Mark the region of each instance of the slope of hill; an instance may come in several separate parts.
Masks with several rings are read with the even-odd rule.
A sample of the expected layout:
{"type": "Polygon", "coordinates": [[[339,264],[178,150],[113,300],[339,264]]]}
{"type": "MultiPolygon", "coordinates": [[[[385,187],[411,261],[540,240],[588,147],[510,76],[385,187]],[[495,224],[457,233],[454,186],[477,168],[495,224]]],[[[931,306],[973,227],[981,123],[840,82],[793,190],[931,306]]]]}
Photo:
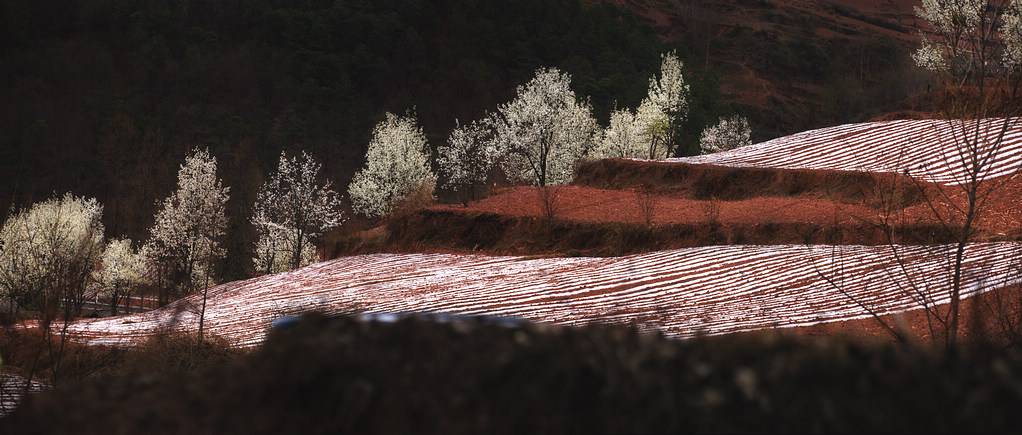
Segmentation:
{"type": "Polygon", "coordinates": [[[1007,123],[1002,119],[954,123],[936,120],[902,120],[846,124],[803,132],[722,153],[656,161],[616,159],[582,163],[572,186],[555,187],[554,220],[545,219],[541,201],[534,187],[516,187],[465,205],[440,205],[394,217],[388,224],[390,240],[411,249],[422,248],[487,251],[493,253],[569,253],[585,255],[609,255],[705,245],[813,243],[844,244],[882,244],[890,242],[882,221],[896,225],[900,243],[919,244],[946,243],[955,239],[933,211],[938,209],[947,222],[948,210],[964,206],[964,190],[956,187],[974,175],[998,188],[986,200],[983,218],[975,224],[979,240],[1015,240],[1022,236],[1022,178],[1017,177],[1022,159],[1022,119],[1014,118],[1007,123]],[[992,150],[973,174],[964,171],[968,157],[959,146],[962,127],[982,133],[981,147],[992,150]]]}
{"type": "Polygon", "coordinates": [[[0,201],[0,222],[13,210],[64,192],[96,198],[104,205],[104,222],[110,236],[144,240],[160,199],[173,190],[175,172],[186,151],[207,147],[218,160],[219,175],[231,190],[228,277],[247,276],[253,236],[247,217],[257,189],[283,152],[308,152],[324,165],[324,174],[343,187],[362,165],[372,128],[387,112],[400,113],[414,109],[433,147],[441,144],[459,119],[466,123],[508,99],[540,66],[558,67],[572,74],[574,90],[591,98],[598,114],[607,115],[617,100],[639,103],[666,47],[651,30],[626,11],[609,6],[583,6],[576,0],[463,0],[383,2],[373,0],[288,2],[280,0],[159,2],[133,0],[106,2],[90,0],[13,0],[0,4],[0,201]]]}
{"type": "Polygon", "coordinates": [[[729,151],[700,156],[669,159],[663,161],[696,164],[711,164],[738,167],[762,167],[784,169],[802,169],[900,173],[905,173],[926,181],[948,184],[965,184],[973,174],[966,172],[966,168],[973,168],[968,150],[962,138],[963,131],[968,132],[970,140],[978,133],[979,143],[975,158],[982,159],[975,174],[982,180],[1017,174],[1022,160],[1022,118],[992,119],[962,123],[931,119],[886,121],[839,125],[800,133],[729,151]]]}
{"type": "MultiPolygon", "coordinates": [[[[931,305],[946,303],[949,247],[928,241],[914,246],[863,246],[850,239],[827,245],[782,242],[769,246],[723,238],[708,246],[606,258],[582,257],[577,258],[432,254],[382,254],[345,257],[286,273],[230,283],[211,289],[207,311],[209,330],[246,346],[258,343],[273,317],[314,309],[330,312],[395,312],[422,311],[513,316],[544,322],[580,324],[592,322],[633,323],[675,335],[715,334],[772,327],[797,326],[864,318],[869,310],[882,315],[920,308],[920,299],[931,305]],[[923,295],[905,290],[905,282],[926,283],[923,295]]],[[[811,131],[716,155],[660,162],[615,160],[616,164],[636,165],[652,172],[620,172],[652,178],[670,188],[689,173],[669,171],[674,167],[699,167],[707,161],[765,173],[766,181],[792,179],[809,186],[853,180],[866,185],[877,180],[878,172],[826,172],[809,179],[776,167],[883,170],[922,167],[937,181],[954,180],[953,162],[935,158],[945,144],[940,122],[923,120],[856,124],[811,131]]],[[[99,343],[130,341],[163,328],[195,329],[197,297],[193,295],[158,311],[123,317],[76,322],[71,328],[83,341],[99,343]]],[[[1019,242],[979,243],[969,246],[964,276],[968,296],[1019,283],[1019,242]]],[[[783,199],[785,189],[765,184],[744,200],[684,200],[706,203],[729,202],[714,225],[735,224],[739,218],[768,235],[780,228],[762,212],[748,216],[748,204],[772,203],[795,223],[813,224],[813,212],[802,208],[821,200],[811,188],[806,195],[783,199]]],[[[1022,228],[1019,183],[1006,183],[1007,198],[991,209],[981,228],[990,236],[1001,230],[1001,239],[1018,237],[1022,228]]],[[[495,231],[489,218],[475,221],[479,228],[442,222],[404,222],[421,233],[467,232],[478,243],[495,231]]],[[[1014,125],[1008,131],[1006,145],[991,166],[990,177],[1001,176],[1022,156],[1022,126],[1014,125]]],[[[590,193],[597,199],[578,208],[584,219],[600,207],[600,200],[613,199],[615,190],[572,186],[566,193],[590,193]]],[[[478,203],[491,208],[500,197],[511,198],[507,214],[529,209],[529,190],[518,189],[478,203]]],[[[869,211],[869,199],[860,193],[828,201],[846,214],[869,211]]],[[[579,242],[598,245],[608,232],[561,233],[552,227],[549,238],[580,238],[579,242]]],[[[919,218],[930,208],[917,200],[899,212],[907,222],[919,218]]],[[[680,227],[652,225],[650,234],[668,236],[680,227]]],[[[427,219],[436,218],[435,209],[417,213],[427,219]]],[[[628,174],[610,182],[628,186],[628,174]]],[[[686,218],[668,211],[663,219],[686,218]]],[[[446,207],[445,213],[458,213],[459,207],[446,207]]],[[[619,198],[621,208],[636,207],[619,198]]],[[[554,223],[537,220],[541,228],[554,223]]],[[[865,218],[844,216],[846,222],[865,218]]],[[[826,220],[826,211],[814,219],[826,220]]],[[[742,178],[740,171],[729,177],[742,178]]]]}
{"type": "MultiPolygon", "coordinates": [[[[951,252],[947,246],[898,247],[896,252],[887,247],[809,245],[805,246],[727,246],[692,248],[613,258],[543,258],[434,254],[378,254],[340,258],[289,272],[221,285],[209,291],[205,323],[207,331],[248,347],[261,342],[273,318],[306,311],[339,312],[432,312],[507,316],[557,324],[623,323],[682,337],[849,320],[869,316],[856,300],[882,315],[920,308],[918,298],[923,297],[935,306],[946,302],[948,284],[945,257],[951,252]],[[930,283],[922,295],[897,289],[910,280],[930,283]],[[905,263],[893,261],[896,253],[905,263]]],[[[75,338],[91,344],[127,344],[165,328],[196,331],[198,296],[193,295],[156,311],[112,318],[77,321],[68,329],[75,338]]],[[[1020,282],[1017,259],[1022,245],[1015,243],[993,243],[970,246],[964,266],[968,296],[1020,282]]]]}
{"type": "Polygon", "coordinates": [[[724,95],[729,102],[738,103],[749,117],[755,134],[762,140],[822,126],[869,119],[886,111],[912,109],[927,111],[933,110],[927,94],[932,79],[912,63],[909,54],[919,45],[918,34],[920,24],[912,8],[921,4],[918,0],[841,0],[837,1],[727,0],[612,0],[614,4],[630,9],[650,23],[662,39],[677,43],[696,64],[691,67],[718,74],[724,95]]]}

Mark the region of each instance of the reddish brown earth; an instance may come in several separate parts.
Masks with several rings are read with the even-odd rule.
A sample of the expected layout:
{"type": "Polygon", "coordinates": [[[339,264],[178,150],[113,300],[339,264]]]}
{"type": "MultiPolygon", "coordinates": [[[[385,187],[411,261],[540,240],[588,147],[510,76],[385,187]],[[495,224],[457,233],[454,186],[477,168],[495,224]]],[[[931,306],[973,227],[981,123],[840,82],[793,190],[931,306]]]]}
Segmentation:
{"type": "MultiPolygon", "coordinates": [[[[917,190],[904,195],[911,204],[886,216],[883,197],[890,176],[832,171],[789,171],[728,168],[677,163],[635,162],[620,160],[612,164],[626,166],[615,178],[604,177],[597,163],[587,169],[598,173],[590,178],[580,174],[581,182],[566,186],[549,187],[555,198],[555,218],[569,221],[603,223],[646,223],[641,207],[643,184],[654,183],[651,194],[655,203],[652,224],[694,224],[751,225],[763,223],[799,223],[826,226],[856,226],[876,224],[887,218],[908,225],[941,225],[934,210],[947,210],[950,203],[964,208],[964,192],[959,187],[922,184],[917,190]],[[711,191],[733,198],[701,199],[702,191],[711,191]],[[672,169],[685,170],[681,175],[672,175],[672,169]],[[943,200],[945,191],[952,200],[943,200]]],[[[988,200],[980,222],[978,239],[987,240],[1018,238],[1022,233],[1022,176],[991,181],[986,185],[998,187],[988,200]]],[[[428,210],[458,213],[492,213],[504,216],[543,217],[543,203],[536,187],[517,186],[500,190],[493,196],[464,205],[435,205],[428,210]]],[[[884,240],[862,240],[867,244],[880,243],[884,240]]],[[[795,234],[790,243],[802,243],[795,234]]]]}
{"type": "MultiPolygon", "coordinates": [[[[830,171],[786,171],[751,169],[747,170],[709,166],[676,164],[626,161],[614,161],[629,168],[613,167],[615,177],[601,173],[601,167],[585,167],[574,185],[556,187],[556,220],[592,224],[633,224],[641,228],[645,222],[639,203],[643,186],[654,185],[656,209],[653,218],[653,227],[677,224],[727,229],[769,223],[807,224],[853,228],[878,222],[883,214],[875,193],[884,187],[885,175],[845,173],[830,171]],[[716,191],[737,198],[728,200],[700,199],[700,181],[723,180],[716,191]],[[753,181],[744,185],[734,179],[753,181]],[[680,169],[684,176],[675,176],[680,169]],[[786,196],[785,191],[797,192],[786,196]]],[[[895,337],[882,323],[898,331],[906,340],[924,343],[939,342],[944,333],[937,317],[947,317],[947,305],[935,308],[937,314],[928,317],[922,309],[883,318],[883,323],[873,318],[823,324],[793,329],[799,335],[847,335],[887,340],[895,337]]],[[[988,185],[999,187],[990,197],[978,226],[977,240],[1017,240],[1022,234],[1022,176],[1009,179],[992,180],[988,185]]],[[[1004,335],[1002,325],[1017,321],[1017,315],[1007,316],[998,313],[1019,311],[1004,308],[1022,299],[1018,285],[989,292],[977,298],[967,299],[962,319],[978,319],[978,323],[963,325],[963,338],[974,339],[1016,340],[1004,335]]],[[[519,186],[496,191],[494,196],[464,205],[435,205],[430,211],[476,216],[483,214],[538,220],[544,216],[537,188],[519,186]]],[[[957,186],[921,185],[916,193],[904,193],[911,205],[893,213],[899,223],[936,227],[941,224],[932,209],[944,210],[951,203],[963,204],[964,193],[957,186]],[[950,193],[951,200],[943,200],[940,192],[950,193]]],[[[786,241],[773,238],[763,243],[803,243],[803,235],[791,232],[786,241]]],[[[874,236],[866,236],[858,240],[843,239],[842,243],[870,244],[886,242],[874,236]]],[[[717,244],[723,241],[714,239],[707,244],[717,244]]]]}
{"type": "MultiPolygon", "coordinates": [[[[692,2],[677,0],[608,0],[615,5],[632,11],[651,26],[662,40],[680,45],[694,64],[689,65],[693,71],[711,70],[720,77],[721,89],[726,100],[744,106],[743,112],[771,114],[762,119],[752,116],[754,135],[771,131],[762,137],[789,133],[832,122],[872,117],[877,111],[911,109],[932,110],[932,106],[923,101],[907,101],[894,105],[895,101],[877,101],[830,119],[820,118],[820,109],[828,104],[845,90],[853,88],[860,93],[882,85],[891,78],[905,79],[920,72],[910,62],[909,53],[919,46],[919,31],[922,24],[915,16],[913,8],[921,5],[920,0],[842,0],[838,1],[792,0],[739,1],[725,0],[692,2]],[[828,59],[819,61],[835,65],[834,70],[818,74],[806,74],[793,80],[792,73],[777,66],[786,62],[787,49],[801,46],[811,46],[828,59]]],[[[926,86],[919,81],[906,80],[903,84],[905,95],[922,94],[926,86]]]]}
{"type": "MultiPolygon", "coordinates": [[[[879,320],[873,317],[856,320],[817,324],[811,326],[782,329],[800,336],[831,336],[896,341],[901,339],[907,342],[924,345],[932,344],[941,345],[945,336],[945,329],[940,319],[946,318],[948,306],[942,305],[933,308],[929,317],[924,309],[919,309],[892,315],[881,316],[879,320]]],[[[962,340],[1016,346],[1022,343],[1022,338],[1019,334],[1022,317],[1022,285],[1014,285],[989,291],[977,296],[964,300],[962,306],[960,331],[962,340]]]]}

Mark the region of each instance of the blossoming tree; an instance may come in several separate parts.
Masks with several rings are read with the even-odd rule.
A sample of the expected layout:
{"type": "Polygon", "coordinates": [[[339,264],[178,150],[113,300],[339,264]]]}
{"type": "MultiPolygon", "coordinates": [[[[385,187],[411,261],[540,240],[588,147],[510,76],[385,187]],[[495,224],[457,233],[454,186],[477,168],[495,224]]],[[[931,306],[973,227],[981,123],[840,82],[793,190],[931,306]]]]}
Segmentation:
{"type": "Polygon", "coordinates": [[[285,153],[281,154],[277,170],[258,190],[251,220],[259,235],[255,248],[256,256],[254,260],[257,271],[273,273],[294,269],[311,263],[314,258],[314,240],[328,230],[341,225],[344,221],[339,195],[331,187],[330,182],[320,182],[320,164],[303,152],[301,156],[288,159],[285,153]]]}
{"type": "Polygon", "coordinates": [[[426,192],[431,197],[435,188],[437,177],[430,167],[430,151],[425,136],[414,115],[398,116],[387,112],[386,119],[375,127],[367,152],[366,166],[355,175],[348,189],[354,211],[372,218],[388,214],[396,202],[405,198],[417,190],[426,192]]]}

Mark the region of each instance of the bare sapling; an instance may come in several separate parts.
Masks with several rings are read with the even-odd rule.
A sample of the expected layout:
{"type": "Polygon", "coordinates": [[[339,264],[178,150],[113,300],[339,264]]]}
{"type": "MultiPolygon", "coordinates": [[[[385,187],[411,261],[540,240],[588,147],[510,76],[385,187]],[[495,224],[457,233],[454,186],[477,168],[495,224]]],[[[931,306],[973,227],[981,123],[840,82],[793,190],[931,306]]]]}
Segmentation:
{"type": "Polygon", "coordinates": [[[558,211],[558,204],[557,199],[560,192],[560,186],[541,186],[534,188],[536,193],[537,202],[541,216],[548,221],[554,219],[558,211]]]}
{"type": "Polygon", "coordinates": [[[711,196],[709,199],[701,202],[701,205],[705,220],[712,225],[720,224],[720,215],[721,203],[720,199],[715,196],[711,196]]]}
{"type": "Polygon", "coordinates": [[[660,197],[654,186],[650,183],[644,183],[637,186],[634,190],[635,199],[642,218],[647,226],[651,226],[655,217],[660,197]]]}

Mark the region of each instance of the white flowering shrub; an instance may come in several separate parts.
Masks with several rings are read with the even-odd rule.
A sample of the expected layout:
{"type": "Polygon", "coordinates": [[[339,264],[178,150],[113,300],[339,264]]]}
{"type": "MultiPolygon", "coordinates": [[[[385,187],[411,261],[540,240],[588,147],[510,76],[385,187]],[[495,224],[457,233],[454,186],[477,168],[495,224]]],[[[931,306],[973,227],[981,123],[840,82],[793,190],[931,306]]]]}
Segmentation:
{"type": "Polygon", "coordinates": [[[179,168],[177,190],[164,200],[162,207],[155,217],[155,222],[150,231],[150,237],[143,249],[148,259],[161,266],[162,271],[172,277],[171,284],[186,285],[187,292],[213,283],[213,267],[216,261],[224,257],[225,251],[221,245],[225,232],[227,221],[225,209],[229,188],[223,186],[216,174],[216,159],[205,150],[195,150],[179,168]]]}
{"type": "Polygon", "coordinates": [[[609,126],[600,135],[592,155],[595,158],[609,158],[616,157],[653,159],[671,157],[673,153],[676,124],[686,119],[688,108],[687,98],[690,87],[685,83],[682,71],[683,64],[674,52],[662,54],[661,73],[659,78],[653,76],[650,80],[648,94],[634,112],[624,109],[617,109],[611,115],[609,126]]]}
{"type": "Polygon", "coordinates": [[[50,311],[63,307],[65,314],[80,312],[86,288],[103,251],[104,227],[101,221],[103,207],[94,199],[77,198],[67,194],[61,198],[54,198],[35,204],[27,210],[23,210],[7,220],[0,231],[0,296],[12,298],[19,306],[41,310],[45,316],[50,311]]]}
{"type": "Polygon", "coordinates": [[[253,261],[256,272],[267,274],[279,273],[295,269],[295,252],[298,252],[297,263],[299,267],[311,264],[316,261],[316,253],[314,245],[307,235],[297,240],[288,229],[275,223],[269,222],[259,228],[259,236],[255,244],[255,255],[253,261]]]}
{"type": "Polygon", "coordinates": [[[386,119],[375,127],[367,152],[366,166],[355,175],[348,189],[354,211],[369,217],[375,217],[385,215],[391,211],[395,203],[410,193],[417,190],[426,190],[431,194],[435,188],[437,177],[430,167],[430,152],[425,136],[414,115],[398,116],[387,112],[386,119]]]}
{"type": "Polygon", "coordinates": [[[454,190],[473,190],[477,186],[485,183],[489,172],[499,157],[497,146],[494,135],[494,119],[489,116],[481,120],[465,125],[458,124],[449,136],[446,145],[438,147],[438,165],[446,177],[445,186],[454,190]]]}
{"type": "Polygon", "coordinates": [[[255,244],[255,267],[258,272],[275,273],[297,268],[313,262],[315,249],[313,242],[327,230],[340,226],[345,220],[339,195],[332,189],[330,182],[319,182],[321,165],[304,152],[301,156],[290,159],[282,152],[277,170],[258,190],[251,220],[259,236],[255,244]]]}
{"type": "Polygon", "coordinates": [[[601,132],[591,156],[598,159],[605,158],[648,158],[648,143],[643,125],[636,121],[636,115],[627,109],[617,109],[611,113],[608,127],[601,132]]]}
{"type": "Polygon", "coordinates": [[[687,114],[688,108],[687,96],[689,91],[689,85],[685,82],[682,71],[683,65],[675,51],[661,55],[662,60],[661,67],[661,74],[659,79],[651,77],[647,99],[661,109],[665,113],[683,120],[687,114]]]}
{"type": "Polygon", "coordinates": [[[540,68],[530,82],[517,88],[517,95],[513,100],[499,107],[494,122],[496,130],[495,139],[501,158],[501,165],[510,180],[539,186],[558,185],[570,182],[577,164],[593,146],[597,126],[588,103],[579,103],[570,87],[571,77],[555,68],[540,68]]]}
{"type": "Polygon", "coordinates": [[[636,119],[645,135],[647,147],[647,158],[668,158],[673,156],[674,148],[675,124],[684,121],[687,115],[689,86],[685,81],[682,72],[683,65],[675,52],[662,54],[661,73],[659,78],[651,77],[647,97],[643,100],[636,112],[636,119]]]}
{"type": "Polygon", "coordinates": [[[636,127],[641,136],[644,149],[641,157],[651,159],[671,157],[672,153],[670,145],[672,144],[674,132],[674,122],[672,117],[659,105],[652,102],[653,100],[647,98],[640,103],[635,117],[636,127]]]}
{"type": "Polygon", "coordinates": [[[730,150],[749,145],[751,144],[751,130],[746,118],[739,115],[728,118],[720,118],[717,125],[707,127],[702,133],[700,139],[700,150],[702,154],[707,154],[730,150]]]}
{"type": "Polygon", "coordinates": [[[96,273],[96,278],[100,286],[98,296],[109,302],[112,313],[116,315],[116,308],[119,300],[125,298],[126,312],[130,296],[133,290],[146,283],[146,266],[144,257],[132,248],[132,240],[124,238],[110,241],[103,252],[100,269],[96,273]]]}

